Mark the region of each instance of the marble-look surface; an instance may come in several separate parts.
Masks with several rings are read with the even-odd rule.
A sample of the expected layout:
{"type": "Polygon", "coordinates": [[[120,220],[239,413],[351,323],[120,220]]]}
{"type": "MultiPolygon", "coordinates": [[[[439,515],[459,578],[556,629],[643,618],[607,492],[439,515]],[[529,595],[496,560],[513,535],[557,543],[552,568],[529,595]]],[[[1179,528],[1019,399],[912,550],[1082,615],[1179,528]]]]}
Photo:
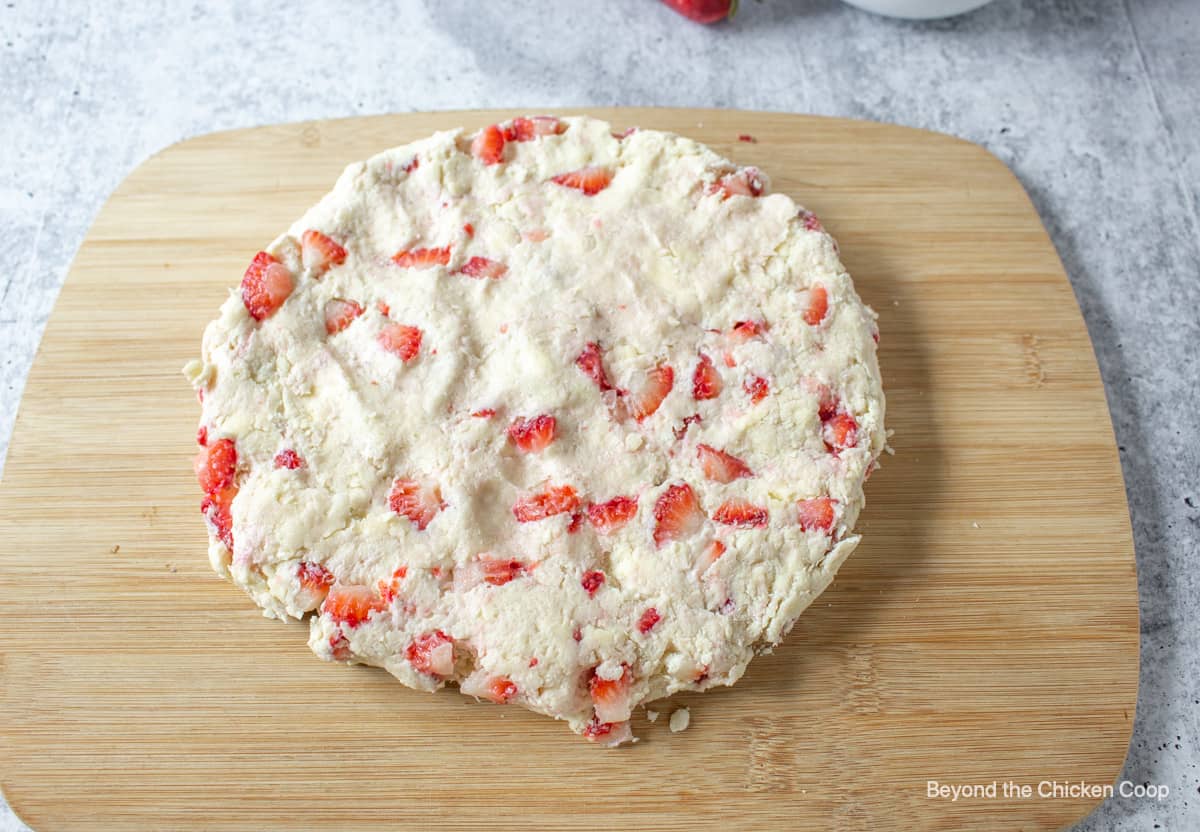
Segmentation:
{"type": "MultiPolygon", "coordinates": [[[[123,178],[152,153],[181,139],[216,130],[295,120],[428,109],[633,105],[700,106],[791,111],[882,120],[947,132],[982,144],[1008,164],[1029,191],[1063,259],[1095,344],[1121,452],[1137,548],[1141,594],[1143,663],[1136,726],[1124,778],[1170,786],[1166,802],[1111,798],[1078,829],[1200,829],[1200,655],[1196,564],[1200,526],[1200,350],[1200,4],[1188,0],[1001,0],[956,20],[928,23],[890,22],[828,0],[744,0],[737,21],[710,29],[691,24],[652,0],[471,3],[467,0],[270,4],[3,0],[0,14],[0,460],[5,450],[26,374],[71,259],[102,203],[123,178]]],[[[0,832],[25,829],[0,801],[0,832]]]]}

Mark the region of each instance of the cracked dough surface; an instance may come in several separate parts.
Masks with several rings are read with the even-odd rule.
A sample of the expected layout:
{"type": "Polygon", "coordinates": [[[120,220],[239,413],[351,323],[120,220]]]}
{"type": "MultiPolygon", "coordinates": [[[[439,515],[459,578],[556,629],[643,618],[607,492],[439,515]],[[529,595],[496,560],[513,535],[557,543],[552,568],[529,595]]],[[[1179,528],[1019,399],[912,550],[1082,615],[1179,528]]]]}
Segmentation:
{"type": "Polygon", "coordinates": [[[257,283],[233,292],[204,334],[202,356],[185,371],[203,398],[201,467],[220,469],[205,501],[212,564],[272,617],[311,617],[310,645],[319,657],[380,665],[407,686],[430,691],[456,681],[465,692],[564,719],[573,730],[609,744],[627,739],[630,708],[669,694],[735,683],[757,650],[779,641],[859,542],[852,528],[864,502],[863,483],[885,445],[884,399],[876,357],[874,313],[859,300],[831,237],[787,195],[769,192],[764,174],[737,167],[691,139],[647,129],[617,137],[604,121],[571,118],[513,122],[484,137],[446,131],[349,166],[329,194],[265,249],[276,291],[260,321],[250,313],[257,283]],[[309,229],[336,244],[309,248],[309,229]],[[277,305],[284,269],[292,288],[277,305]]]}

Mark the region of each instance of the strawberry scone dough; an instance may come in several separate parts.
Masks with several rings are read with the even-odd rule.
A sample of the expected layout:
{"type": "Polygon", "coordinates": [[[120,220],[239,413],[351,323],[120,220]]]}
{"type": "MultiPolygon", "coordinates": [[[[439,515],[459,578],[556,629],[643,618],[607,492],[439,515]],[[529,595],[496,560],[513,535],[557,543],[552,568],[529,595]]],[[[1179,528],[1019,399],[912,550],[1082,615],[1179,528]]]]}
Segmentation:
{"type": "Polygon", "coordinates": [[[203,336],[203,357],[184,368],[202,401],[198,471],[214,569],[244,589],[269,617],[311,617],[310,647],[322,658],[382,666],[409,687],[430,691],[455,682],[464,693],[563,719],[577,732],[610,746],[628,740],[631,709],[674,692],[734,684],[755,654],[780,641],[860,540],[851,530],[864,503],[863,484],[885,445],[884,398],[877,364],[875,315],[857,296],[831,237],[785,194],[768,194],[765,175],[730,163],[695,141],[650,129],[617,134],[595,119],[536,117],[491,126],[472,136],[446,131],[349,166],[326,197],[256,257],[203,336]]]}

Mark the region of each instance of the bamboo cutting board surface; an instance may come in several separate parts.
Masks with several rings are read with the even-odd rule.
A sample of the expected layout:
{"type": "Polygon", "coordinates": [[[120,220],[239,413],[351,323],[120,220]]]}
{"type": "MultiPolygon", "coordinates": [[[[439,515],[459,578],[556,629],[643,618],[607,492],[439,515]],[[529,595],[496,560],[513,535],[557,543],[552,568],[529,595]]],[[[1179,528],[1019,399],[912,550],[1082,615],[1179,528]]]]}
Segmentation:
{"type": "Polygon", "coordinates": [[[325,192],[346,163],[451,126],[477,128],[515,112],[413,114],[261,128],[205,136],[170,147],[138,168],[106,203],[78,254],[29,377],[0,490],[0,785],[16,812],[37,829],[526,829],[1050,829],[1089,812],[1092,799],[927,798],[927,783],[1114,782],[1124,758],[1134,716],[1138,663],[1136,575],[1124,490],[1101,382],[1080,314],[1055,252],[1020,185],[1000,162],[975,145],[927,132],[863,122],[729,111],[596,109],[612,122],[685,132],[738,162],[762,166],[780,189],[814,210],[837,239],[862,297],[880,313],[882,363],[895,452],[868,483],[863,543],[780,648],[756,661],[736,688],[670,699],[657,723],[635,720],[639,744],[611,752],[593,747],[550,720],[520,711],[407,690],[379,670],[323,664],[306,649],[307,625],[265,620],[242,593],[210,573],[191,462],[198,409],[179,368],[198,353],[200,333],[253,254],[325,192]],[[664,715],[690,705],[692,727],[670,735],[664,715]]]}

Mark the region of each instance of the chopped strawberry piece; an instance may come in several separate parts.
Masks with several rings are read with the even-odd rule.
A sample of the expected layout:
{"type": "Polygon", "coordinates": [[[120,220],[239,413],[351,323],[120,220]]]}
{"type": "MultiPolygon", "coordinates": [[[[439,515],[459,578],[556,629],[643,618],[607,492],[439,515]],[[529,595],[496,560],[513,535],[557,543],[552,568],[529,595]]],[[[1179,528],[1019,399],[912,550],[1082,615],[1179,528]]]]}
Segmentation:
{"type": "Polygon", "coordinates": [[[849,448],[856,447],[858,439],[857,435],[858,425],[854,418],[849,414],[843,411],[836,414],[823,422],[822,437],[828,451],[833,452],[849,448]]]}
{"type": "Polygon", "coordinates": [[[700,414],[694,414],[684,418],[680,426],[673,429],[674,438],[678,441],[682,440],[691,424],[703,422],[700,414]]]}
{"type": "Polygon", "coordinates": [[[837,503],[827,496],[798,501],[798,522],[802,531],[819,531],[828,533],[834,523],[835,516],[834,507],[837,503]]]}
{"type": "Polygon", "coordinates": [[[447,676],[453,673],[454,658],[453,654],[454,640],[441,630],[436,630],[417,637],[406,649],[406,657],[417,671],[434,676],[447,676]]]}
{"type": "Polygon", "coordinates": [[[479,132],[471,144],[471,153],[486,165],[493,165],[502,161],[505,141],[505,136],[497,125],[490,125],[479,132]]]}
{"type": "Polygon", "coordinates": [[[343,264],[347,256],[347,250],[325,234],[315,229],[310,229],[303,232],[301,240],[302,245],[301,256],[303,266],[318,275],[326,271],[333,266],[343,264]]]}
{"type": "Polygon", "coordinates": [[[756,168],[748,167],[726,175],[708,189],[710,193],[721,193],[723,201],[734,195],[750,197],[758,197],[765,191],[760,171],[756,168]]]}
{"type": "Polygon", "coordinates": [[[749,143],[757,143],[758,140],[751,134],[739,134],[738,139],[739,141],[749,143]]]}
{"type": "Polygon", "coordinates": [[[666,541],[683,539],[690,536],[700,529],[705,516],[699,505],[694,492],[690,485],[685,483],[671,485],[661,494],[654,507],[654,515],[656,522],[653,537],[656,546],[660,546],[666,541]]]}
{"type": "Polygon", "coordinates": [[[595,710],[595,715],[598,720],[611,723],[622,722],[629,718],[633,674],[626,664],[621,677],[613,680],[605,679],[593,672],[589,680],[588,686],[595,710]]]}
{"type": "Polygon", "coordinates": [[[815,326],[820,324],[826,316],[828,311],[828,296],[827,291],[821,284],[812,288],[809,293],[808,305],[801,314],[806,323],[815,326]]]}
{"type": "Polygon", "coordinates": [[[522,117],[514,118],[504,132],[504,138],[508,141],[522,142],[531,140],[541,136],[561,134],[566,131],[566,125],[553,116],[536,116],[531,118],[522,117]]]}
{"type": "Polygon", "coordinates": [[[460,274],[479,279],[497,279],[503,276],[507,271],[507,266],[502,263],[482,257],[475,256],[469,259],[459,271],[460,274]]]}
{"type": "Polygon", "coordinates": [[[497,411],[493,408],[482,408],[471,413],[471,416],[477,418],[489,419],[495,416],[497,411]]]}
{"type": "Polygon", "coordinates": [[[406,174],[410,174],[419,168],[420,162],[419,157],[414,156],[408,163],[404,165],[402,169],[406,174]]]}
{"type": "Polygon", "coordinates": [[[194,459],[194,471],[202,491],[207,494],[212,494],[222,490],[233,484],[235,476],[238,457],[234,440],[223,438],[212,443],[199,452],[194,459]]]}
{"type": "Polygon", "coordinates": [[[770,392],[769,384],[765,378],[758,376],[753,376],[746,379],[742,387],[750,397],[752,403],[756,404],[762,401],[770,392]]]}
{"type": "Polygon", "coordinates": [[[817,216],[812,212],[802,208],[798,215],[802,222],[804,228],[809,231],[824,232],[823,225],[817,216]]]}
{"type": "Polygon", "coordinates": [[[463,225],[463,230],[467,236],[473,238],[475,231],[474,227],[471,223],[467,223],[463,225]]]}
{"type": "Polygon", "coordinates": [[[355,301],[336,298],[326,302],[324,309],[324,321],[327,334],[332,335],[342,331],[364,312],[364,308],[355,301]]]}
{"type": "Polygon", "coordinates": [[[584,195],[591,196],[596,194],[608,187],[613,178],[612,172],[604,168],[598,167],[586,167],[579,170],[558,175],[552,178],[552,182],[559,185],[581,191],[584,195]]]}
{"type": "Polygon", "coordinates": [[[699,569],[703,571],[713,564],[723,555],[726,550],[725,544],[718,540],[713,540],[702,555],[699,561],[699,569]]]}
{"type": "Polygon", "coordinates": [[[572,637],[575,642],[581,642],[582,638],[582,633],[581,629],[577,627],[573,630],[572,637]]]}
{"type": "Polygon", "coordinates": [[[335,584],[330,589],[321,608],[322,614],[326,614],[334,621],[349,627],[354,628],[367,621],[374,612],[386,610],[387,606],[381,597],[371,588],[366,586],[335,584]]]}
{"type": "Polygon", "coordinates": [[[606,580],[605,576],[602,571],[592,570],[585,573],[581,581],[582,586],[590,597],[594,597],[596,593],[606,580]]]}
{"type": "Polygon", "coordinates": [[[231,507],[238,490],[236,486],[232,485],[227,488],[207,495],[201,503],[201,511],[212,525],[216,531],[219,540],[232,552],[233,547],[231,507]]]}
{"type": "Polygon", "coordinates": [[[286,449],[279,452],[274,458],[274,464],[276,468],[294,470],[306,465],[303,459],[294,449],[286,449]]]}
{"type": "Polygon", "coordinates": [[[766,508],[756,506],[745,500],[739,499],[731,499],[722,504],[713,514],[714,521],[726,525],[741,527],[765,527],[768,522],[768,512],[766,508]]]}
{"type": "Polygon", "coordinates": [[[382,301],[377,301],[376,306],[381,315],[387,318],[390,314],[390,306],[386,302],[382,301]]]}
{"type": "Polygon", "coordinates": [[[378,341],[384,349],[397,356],[404,362],[408,362],[414,359],[419,352],[421,346],[423,334],[422,330],[417,327],[394,323],[389,323],[382,328],[378,336],[378,341]]]}
{"type": "Polygon", "coordinates": [[[266,252],[260,251],[254,258],[244,274],[241,284],[242,300],[249,314],[257,321],[261,321],[271,316],[284,302],[293,291],[294,285],[291,272],[274,257],[266,252]]]}
{"type": "Polygon", "coordinates": [[[589,342],[574,362],[581,369],[586,376],[594,381],[602,392],[613,389],[604,369],[600,345],[595,342],[589,342]]]}
{"type": "Polygon", "coordinates": [[[693,397],[697,400],[704,400],[716,398],[723,389],[723,382],[711,359],[706,354],[701,354],[693,375],[693,397]]]}
{"type": "Polygon", "coordinates": [[[524,496],[518,499],[512,509],[514,516],[518,522],[535,522],[558,514],[572,512],[579,508],[580,501],[574,489],[568,485],[550,486],[545,491],[524,496]]]}
{"type": "Polygon", "coordinates": [[[537,657],[532,657],[529,662],[528,667],[532,668],[538,665],[539,661],[537,657]]]}
{"type": "Polygon", "coordinates": [[[512,700],[518,694],[518,689],[515,683],[510,679],[503,676],[492,678],[487,684],[485,698],[498,704],[504,704],[512,700]]]}
{"type": "Polygon", "coordinates": [[[572,514],[567,530],[567,534],[576,534],[581,529],[584,515],[582,512],[576,512],[572,514]]]}
{"type": "Polygon", "coordinates": [[[349,641],[339,628],[330,636],[328,642],[331,651],[332,659],[339,661],[348,661],[351,657],[351,653],[349,641]]]}
{"type": "Polygon", "coordinates": [[[522,451],[526,453],[537,453],[545,449],[554,441],[556,434],[556,418],[546,414],[542,414],[535,417],[529,418],[519,417],[512,422],[508,429],[508,435],[512,442],[522,451]]]}
{"type": "Polygon", "coordinates": [[[755,476],[752,471],[745,462],[738,458],[705,444],[698,444],[697,449],[697,455],[706,478],[721,483],[728,483],[740,478],[755,476]]]}
{"type": "Polygon", "coordinates": [[[637,421],[641,422],[657,411],[661,404],[673,387],[674,373],[672,368],[667,365],[660,365],[648,371],[646,375],[646,381],[638,391],[629,397],[628,406],[629,412],[637,421]]]}
{"type": "Polygon", "coordinates": [[[204,448],[208,443],[208,432],[207,427],[202,425],[197,429],[197,444],[204,448]]]}
{"type": "Polygon", "coordinates": [[[613,731],[616,726],[614,723],[608,723],[602,722],[594,716],[583,729],[582,735],[590,741],[595,741],[599,738],[607,736],[613,731]]]}
{"type": "Polygon", "coordinates": [[[603,503],[593,503],[587,506],[587,513],[589,521],[598,533],[602,535],[609,535],[623,527],[637,514],[638,502],[636,498],[621,496],[617,496],[603,503]]]}
{"type": "Polygon", "coordinates": [[[661,616],[655,608],[651,607],[644,612],[637,623],[637,629],[643,634],[647,633],[661,620],[661,616]]]}
{"type": "Polygon", "coordinates": [[[806,391],[815,396],[818,401],[818,417],[824,423],[833,417],[839,408],[839,400],[828,385],[814,379],[807,378],[802,380],[802,385],[806,391]]]}
{"type": "Polygon", "coordinates": [[[378,580],[378,586],[379,594],[386,603],[390,604],[399,594],[401,584],[407,575],[407,567],[401,564],[393,573],[390,579],[386,580],[378,580]]]}
{"type": "Polygon", "coordinates": [[[435,486],[425,486],[412,479],[399,478],[394,483],[389,496],[389,506],[393,512],[408,519],[422,532],[435,516],[445,505],[442,501],[439,489],[435,486]]]}
{"type": "Polygon", "coordinates": [[[421,248],[409,250],[401,250],[392,257],[393,262],[400,267],[422,269],[440,265],[448,265],[451,253],[451,246],[447,246],[439,248],[421,248]]]}
{"type": "Polygon", "coordinates": [[[325,567],[321,564],[307,561],[303,561],[298,564],[297,574],[300,585],[311,592],[322,593],[335,582],[334,575],[325,567]]]}
{"type": "Polygon", "coordinates": [[[502,586],[526,573],[527,569],[526,565],[519,560],[511,559],[497,559],[487,556],[480,556],[480,562],[483,568],[483,581],[492,586],[502,586]]]}
{"type": "Polygon", "coordinates": [[[762,337],[768,327],[764,321],[742,321],[736,323],[730,331],[728,335],[729,340],[735,343],[744,343],[751,340],[762,337]]]}

